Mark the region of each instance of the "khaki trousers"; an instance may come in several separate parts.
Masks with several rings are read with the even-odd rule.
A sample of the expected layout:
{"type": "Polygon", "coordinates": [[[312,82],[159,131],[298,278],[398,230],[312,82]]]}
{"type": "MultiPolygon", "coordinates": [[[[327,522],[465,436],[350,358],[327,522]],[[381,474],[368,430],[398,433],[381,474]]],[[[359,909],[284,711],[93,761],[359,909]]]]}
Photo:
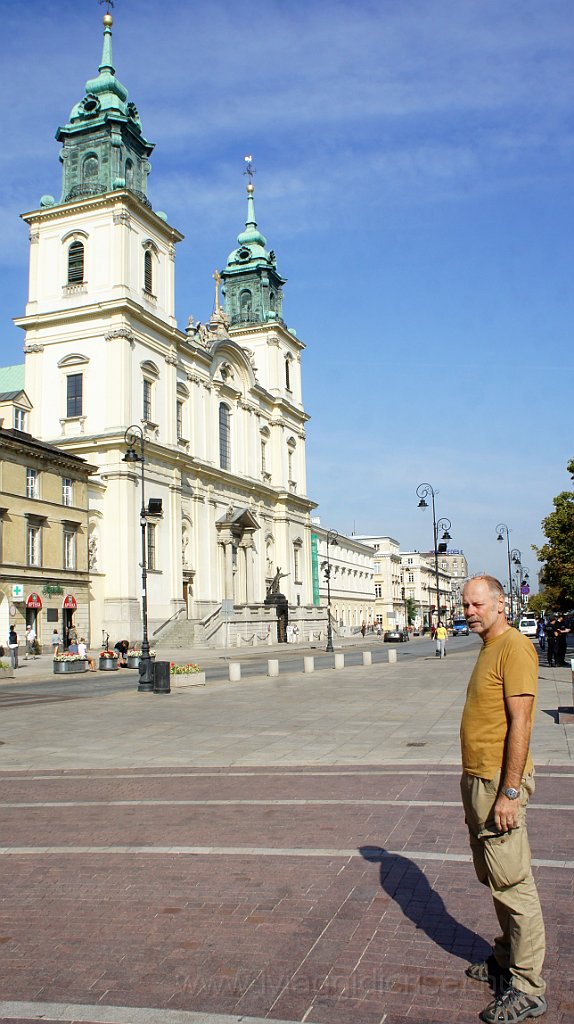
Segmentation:
{"type": "Polygon", "coordinates": [[[476,875],[481,882],[490,888],[502,933],[494,942],[494,954],[500,966],[510,970],[514,987],[529,994],[543,995],[546,986],[541,974],[545,951],[545,931],[539,899],[531,870],[531,856],[526,826],[526,805],[534,790],[533,774],[523,778],[519,797],[520,807],[519,827],[508,833],[498,834],[494,825],[493,810],[500,786],[500,771],[493,779],[487,780],[463,773],[461,781],[462,800],[476,875]]]}

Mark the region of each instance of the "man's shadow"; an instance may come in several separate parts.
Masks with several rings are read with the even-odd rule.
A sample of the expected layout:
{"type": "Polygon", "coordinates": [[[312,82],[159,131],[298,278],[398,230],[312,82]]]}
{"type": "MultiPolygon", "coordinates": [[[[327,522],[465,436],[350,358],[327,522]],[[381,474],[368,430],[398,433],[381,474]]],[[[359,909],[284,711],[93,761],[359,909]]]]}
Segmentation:
{"type": "Polygon", "coordinates": [[[465,960],[481,961],[491,953],[491,947],[481,936],[458,921],[448,912],[441,897],[430,885],[423,871],[412,861],[398,854],[390,853],[378,846],[366,846],[358,848],[362,857],[371,863],[380,863],[379,876],[381,887],[400,907],[404,915],[408,918],[434,942],[450,954],[465,960]]]}

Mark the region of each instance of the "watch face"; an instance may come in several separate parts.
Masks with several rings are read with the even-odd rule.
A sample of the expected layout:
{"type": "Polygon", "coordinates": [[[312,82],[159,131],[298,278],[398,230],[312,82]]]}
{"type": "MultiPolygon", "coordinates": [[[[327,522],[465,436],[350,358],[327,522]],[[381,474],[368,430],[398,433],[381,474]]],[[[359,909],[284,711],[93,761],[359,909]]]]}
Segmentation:
{"type": "Polygon", "coordinates": [[[504,790],[504,794],[510,799],[516,799],[519,795],[519,791],[511,787],[509,787],[504,790]]]}

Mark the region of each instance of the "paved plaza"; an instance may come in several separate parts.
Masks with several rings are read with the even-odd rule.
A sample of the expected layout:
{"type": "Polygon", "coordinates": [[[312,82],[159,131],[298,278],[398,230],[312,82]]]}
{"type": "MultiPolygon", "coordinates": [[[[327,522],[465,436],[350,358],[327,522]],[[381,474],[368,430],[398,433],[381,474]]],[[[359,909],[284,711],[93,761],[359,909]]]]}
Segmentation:
{"type": "MultiPolygon", "coordinates": [[[[497,927],[490,897],[474,877],[458,795],[458,728],[466,684],[478,647],[472,643],[450,648],[446,661],[400,652],[398,663],[245,679],[239,683],[217,682],[169,695],[138,694],[135,688],[98,692],[99,676],[86,677],[81,689],[55,691],[38,667],[0,687],[0,792],[2,806],[0,905],[0,1020],[16,1024],[34,1020],[112,1024],[257,1024],[264,1020],[294,1024],[471,1024],[489,1000],[489,989],[464,977],[465,964],[485,954],[497,927]]],[[[534,745],[538,787],[528,815],[535,869],[547,925],[548,1024],[574,1022],[574,952],[571,941],[574,855],[574,726],[557,724],[556,708],[572,704],[571,672],[542,666],[534,745]]]]}

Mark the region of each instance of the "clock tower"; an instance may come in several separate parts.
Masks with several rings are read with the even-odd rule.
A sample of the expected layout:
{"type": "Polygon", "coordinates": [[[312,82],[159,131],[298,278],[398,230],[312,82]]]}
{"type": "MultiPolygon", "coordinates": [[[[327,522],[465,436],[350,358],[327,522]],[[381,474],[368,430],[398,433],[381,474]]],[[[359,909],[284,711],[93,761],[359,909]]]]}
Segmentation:
{"type": "Polygon", "coordinates": [[[285,281],[277,271],[275,253],[266,249],[267,240],[258,229],[255,218],[253,192],[254,188],[251,179],[247,187],[247,218],[245,228],[237,237],[238,247],[231,252],[222,275],[224,284],[225,310],[231,326],[262,324],[274,321],[282,322],[282,287],[285,281]]]}

